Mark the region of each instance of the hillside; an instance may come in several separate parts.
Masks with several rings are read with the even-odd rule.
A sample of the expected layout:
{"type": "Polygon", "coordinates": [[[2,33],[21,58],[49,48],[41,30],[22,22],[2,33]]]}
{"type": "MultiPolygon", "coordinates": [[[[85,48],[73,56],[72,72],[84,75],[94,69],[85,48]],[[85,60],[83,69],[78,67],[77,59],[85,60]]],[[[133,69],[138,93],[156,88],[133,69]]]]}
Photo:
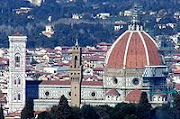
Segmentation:
{"type": "MultiPolygon", "coordinates": [[[[98,43],[103,41],[108,42],[112,42],[123,32],[127,29],[127,25],[129,24],[132,17],[130,16],[124,16],[124,12],[131,9],[135,3],[134,0],[121,0],[121,2],[118,0],[76,0],[71,2],[67,0],[47,0],[40,5],[42,6],[35,6],[26,1],[18,0],[1,0],[0,3],[0,47],[8,47],[8,40],[7,36],[16,32],[22,33],[28,36],[28,42],[27,46],[30,48],[39,47],[48,47],[52,48],[58,45],[66,45],[70,46],[74,44],[75,40],[74,39],[78,38],[80,42],[80,45],[85,46],[90,45],[92,46],[98,43]],[[48,38],[41,33],[44,31],[47,24],[53,25],[55,34],[50,38],[48,38]],[[115,21],[120,21],[125,24],[119,24],[123,26],[119,31],[114,31],[115,21]],[[111,16],[106,19],[97,18],[97,13],[109,13],[111,16]],[[22,7],[31,8],[27,13],[17,13],[17,10],[22,7]],[[73,14],[81,15],[81,19],[72,19],[73,14]],[[49,16],[53,16],[51,22],[47,21],[49,16]]],[[[141,22],[144,26],[145,30],[154,36],[165,34],[166,35],[171,35],[175,34],[180,31],[179,24],[180,24],[179,19],[174,17],[174,14],[180,10],[180,0],[136,0],[136,3],[139,7],[141,14],[140,16],[141,22]],[[159,29],[159,24],[167,24],[170,23],[176,24],[174,28],[168,27],[164,29],[159,29]],[[156,22],[157,18],[160,18],[160,21],[156,22]]]]}

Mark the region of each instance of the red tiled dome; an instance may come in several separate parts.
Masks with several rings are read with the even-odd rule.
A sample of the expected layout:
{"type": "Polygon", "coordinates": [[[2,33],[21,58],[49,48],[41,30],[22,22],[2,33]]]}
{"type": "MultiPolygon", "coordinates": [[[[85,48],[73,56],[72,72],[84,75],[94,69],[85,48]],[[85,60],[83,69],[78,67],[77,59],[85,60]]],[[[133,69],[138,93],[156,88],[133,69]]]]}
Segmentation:
{"type": "Polygon", "coordinates": [[[128,30],[119,37],[112,46],[108,53],[106,61],[107,67],[107,68],[124,69],[122,68],[133,69],[141,69],[145,67],[147,65],[160,65],[161,63],[160,54],[159,56],[157,45],[155,42],[146,32],[142,31],[132,31],[128,30]]]}

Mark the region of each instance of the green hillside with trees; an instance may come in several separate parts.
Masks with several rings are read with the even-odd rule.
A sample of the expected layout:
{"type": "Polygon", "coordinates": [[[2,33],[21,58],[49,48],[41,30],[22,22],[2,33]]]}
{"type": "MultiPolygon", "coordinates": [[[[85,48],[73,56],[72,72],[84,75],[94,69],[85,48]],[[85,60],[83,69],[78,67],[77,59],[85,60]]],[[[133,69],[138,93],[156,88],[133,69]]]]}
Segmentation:
{"type": "Polygon", "coordinates": [[[160,30],[157,28],[157,24],[161,24],[172,23],[180,24],[178,20],[173,18],[174,13],[180,10],[180,0],[120,0],[87,0],[87,2],[80,0],[76,0],[76,2],[67,2],[67,0],[46,0],[39,6],[34,6],[27,1],[19,0],[0,0],[0,47],[8,47],[8,36],[18,32],[28,36],[27,48],[43,47],[47,47],[52,48],[59,45],[62,46],[71,46],[75,43],[75,39],[79,39],[80,45],[82,46],[86,46],[88,45],[93,46],[100,42],[112,42],[123,32],[127,29],[127,25],[131,22],[129,17],[119,16],[119,12],[131,9],[135,3],[139,5],[141,9],[141,11],[147,13],[141,15],[141,22],[149,33],[154,36],[163,34],[170,35],[174,34],[180,31],[180,29],[178,26],[174,29],[170,28],[160,30]],[[49,16],[52,16],[52,21],[50,24],[54,25],[55,34],[50,38],[45,37],[41,32],[45,29],[45,25],[49,24],[48,20],[47,20],[49,16]],[[114,31],[114,22],[120,20],[128,23],[118,32],[114,31]],[[33,9],[25,14],[16,14],[14,9],[18,9],[21,7],[28,7],[33,9]],[[98,13],[110,13],[111,17],[105,20],[94,18],[98,13]],[[71,19],[74,13],[82,14],[84,18],[77,20],[71,19]],[[148,13],[152,11],[158,13],[153,16],[149,17],[148,13]],[[158,14],[162,19],[158,23],[154,20],[158,17],[158,14]]]}

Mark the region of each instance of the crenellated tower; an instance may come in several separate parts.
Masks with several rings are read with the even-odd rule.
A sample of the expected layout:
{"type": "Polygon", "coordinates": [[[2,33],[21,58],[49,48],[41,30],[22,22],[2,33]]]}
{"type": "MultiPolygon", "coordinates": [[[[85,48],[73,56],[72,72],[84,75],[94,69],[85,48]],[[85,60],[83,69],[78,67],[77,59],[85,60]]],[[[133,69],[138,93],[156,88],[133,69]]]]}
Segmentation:
{"type": "Polygon", "coordinates": [[[80,48],[76,39],[76,44],[73,48],[72,46],[72,64],[70,70],[71,86],[71,105],[76,107],[80,107],[81,101],[81,90],[82,74],[82,65],[81,60],[82,50],[81,46],[80,48]]]}

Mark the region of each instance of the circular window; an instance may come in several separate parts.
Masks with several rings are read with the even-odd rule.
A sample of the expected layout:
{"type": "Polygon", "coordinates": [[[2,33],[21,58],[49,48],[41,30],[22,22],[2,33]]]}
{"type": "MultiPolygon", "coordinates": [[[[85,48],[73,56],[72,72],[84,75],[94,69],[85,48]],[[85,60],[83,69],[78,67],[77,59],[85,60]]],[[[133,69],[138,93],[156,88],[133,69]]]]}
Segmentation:
{"type": "Polygon", "coordinates": [[[117,85],[118,81],[116,77],[113,77],[112,80],[115,85],[116,83],[117,85]]]}
{"type": "Polygon", "coordinates": [[[139,79],[137,78],[135,78],[132,80],[134,85],[138,85],[139,83],[139,79]]]}
{"type": "Polygon", "coordinates": [[[92,92],[91,95],[93,98],[95,96],[95,92],[92,92]]]}
{"type": "Polygon", "coordinates": [[[49,92],[47,90],[45,93],[46,96],[49,96],[49,92]]]}

